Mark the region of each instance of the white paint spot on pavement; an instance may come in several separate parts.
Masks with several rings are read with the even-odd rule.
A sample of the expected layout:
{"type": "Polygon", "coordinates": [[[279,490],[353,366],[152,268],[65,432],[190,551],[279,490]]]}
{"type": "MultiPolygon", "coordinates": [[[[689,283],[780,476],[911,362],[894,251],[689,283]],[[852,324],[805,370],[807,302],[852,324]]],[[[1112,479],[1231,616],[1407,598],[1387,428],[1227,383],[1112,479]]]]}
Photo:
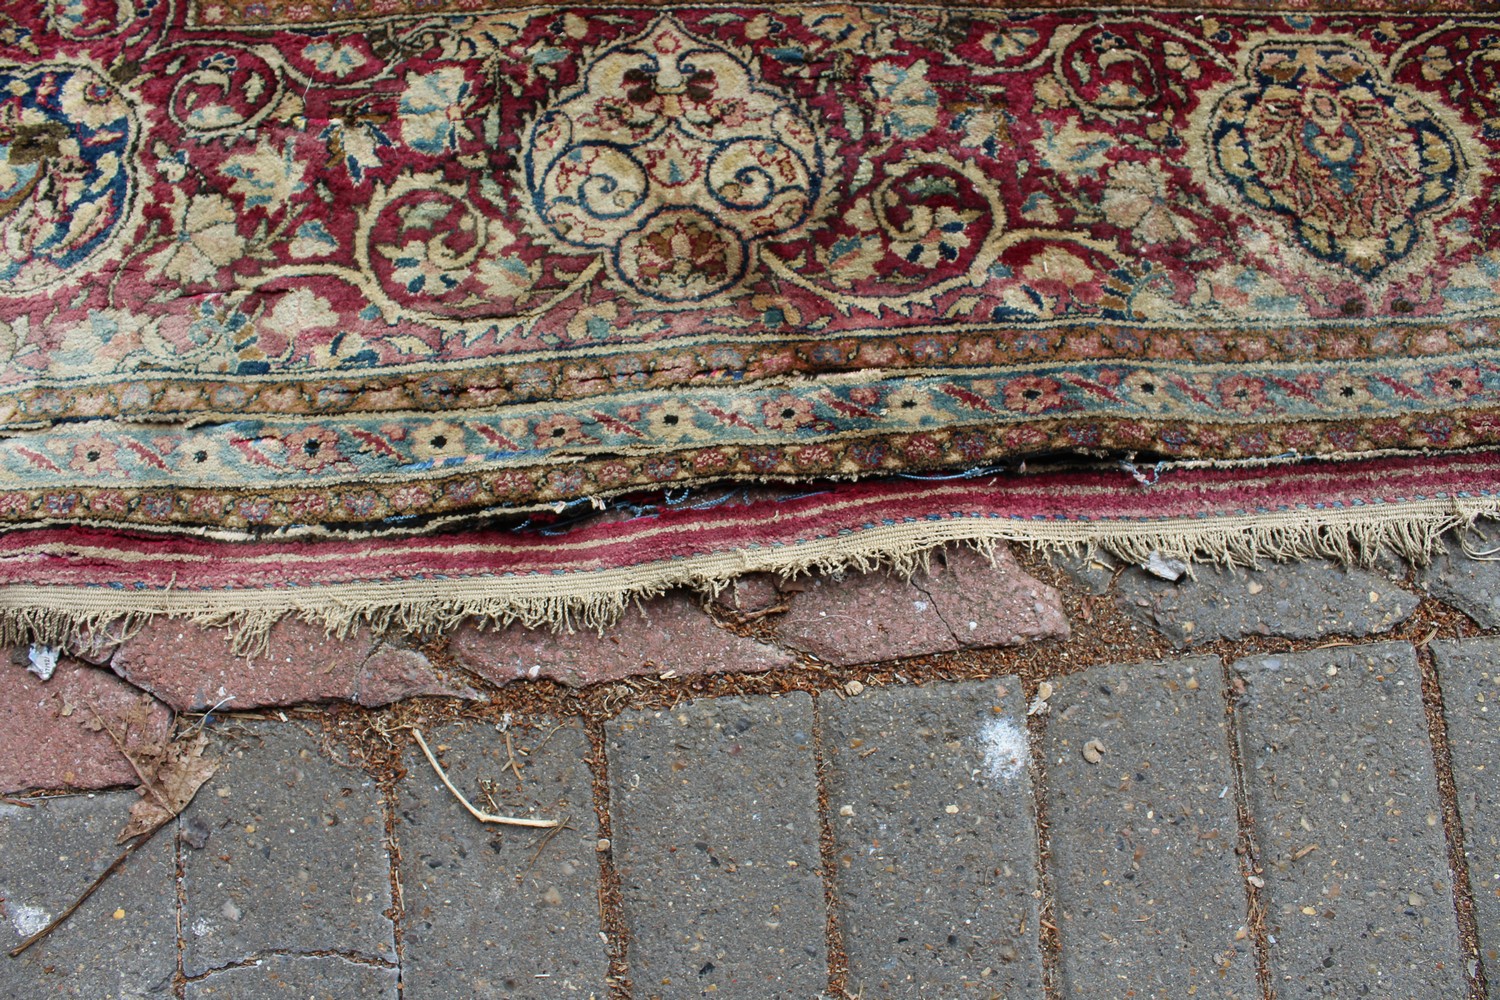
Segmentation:
{"type": "Polygon", "coordinates": [[[992,781],[1005,782],[1017,777],[1026,766],[1030,755],[1029,741],[1026,731],[1007,718],[997,718],[986,723],[980,730],[978,736],[983,749],[985,769],[992,781]]]}
{"type": "Polygon", "coordinates": [[[52,919],[52,915],[44,909],[21,904],[8,904],[12,924],[20,937],[27,938],[41,931],[52,919]]]}

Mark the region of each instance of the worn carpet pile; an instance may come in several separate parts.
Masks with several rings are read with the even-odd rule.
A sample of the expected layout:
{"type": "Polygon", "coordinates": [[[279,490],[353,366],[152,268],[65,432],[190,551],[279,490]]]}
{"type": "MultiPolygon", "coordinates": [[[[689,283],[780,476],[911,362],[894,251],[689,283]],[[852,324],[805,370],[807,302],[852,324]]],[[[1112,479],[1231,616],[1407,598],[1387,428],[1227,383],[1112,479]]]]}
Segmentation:
{"type": "Polygon", "coordinates": [[[534,624],[605,620],[632,597],[683,584],[712,588],[744,572],[911,563],[936,544],[1015,542],[1238,560],[1316,553],[1357,561],[1383,545],[1420,556],[1440,533],[1500,509],[1500,22],[1486,4],[1329,0],[1068,10],[1000,3],[604,4],[584,8],[483,0],[0,0],[0,639],[57,641],[116,617],[174,613],[261,631],[289,612],[345,628],[366,620],[427,629],[469,615],[534,624]]]}

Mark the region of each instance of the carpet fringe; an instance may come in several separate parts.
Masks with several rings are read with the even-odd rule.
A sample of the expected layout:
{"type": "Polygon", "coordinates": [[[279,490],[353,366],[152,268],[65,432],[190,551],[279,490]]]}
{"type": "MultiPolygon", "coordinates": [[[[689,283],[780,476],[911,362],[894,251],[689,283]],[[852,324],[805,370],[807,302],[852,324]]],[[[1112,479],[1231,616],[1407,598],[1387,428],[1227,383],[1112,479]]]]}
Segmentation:
{"type": "Polygon", "coordinates": [[[965,544],[992,558],[995,547],[1005,543],[1044,553],[1107,554],[1129,564],[1143,564],[1153,552],[1188,563],[1247,567],[1306,558],[1325,558],[1345,566],[1370,565],[1382,551],[1421,566],[1431,559],[1447,532],[1470,530],[1479,518],[1500,518],[1500,497],[1410,501],[1150,522],[1022,520],[999,517],[958,517],[874,526],[820,539],[709,554],[632,567],[585,572],[332,585],[282,590],[123,592],[93,588],[16,585],[0,588],[0,646],[37,644],[75,648],[106,632],[117,640],[158,615],[233,630],[233,652],[250,657],[265,652],[271,628],[284,617],[295,616],[324,628],[331,636],[346,637],[361,627],[433,637],[468,621],[490,630],[517,625],[565,631],[606,629],[633,605],[680,586],[711,598],[748,573],[769,573],[788,579],[804,575],[885,570],[906,577],[928,567],[935,552],[946,545],[965,544]]]}

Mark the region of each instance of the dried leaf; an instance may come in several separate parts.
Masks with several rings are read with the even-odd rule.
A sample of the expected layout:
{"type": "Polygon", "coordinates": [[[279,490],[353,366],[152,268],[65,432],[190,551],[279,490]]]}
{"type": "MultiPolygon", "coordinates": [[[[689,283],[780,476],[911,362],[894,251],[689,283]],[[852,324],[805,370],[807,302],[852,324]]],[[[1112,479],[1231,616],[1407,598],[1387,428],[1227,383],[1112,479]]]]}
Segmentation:
{"type": "Polygon", "coordinates": [[[178,815],[191,801],[198,790],[217,771],[218,763],[203,756],[209,740],[201,732],[190,738],[159,746],[132,751],[131,756],[144,780],[137,792],[143,797],[131,807],[129,820],[118,838],[118,843],[123,843],[136,836],[149,833],[178,815]]]}

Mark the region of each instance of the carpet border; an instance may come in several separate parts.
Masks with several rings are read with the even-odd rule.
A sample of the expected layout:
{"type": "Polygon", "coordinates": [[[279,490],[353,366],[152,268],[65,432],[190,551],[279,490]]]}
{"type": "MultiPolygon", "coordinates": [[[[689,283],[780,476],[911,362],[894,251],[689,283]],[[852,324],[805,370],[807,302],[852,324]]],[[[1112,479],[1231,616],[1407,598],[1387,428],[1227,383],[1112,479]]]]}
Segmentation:
{"type": "Polygon", "coordinates": [[[934,551],[946,545],[965,544],[989,556],[1000,543],[1018,545],[1033,551],[1081,554],[1106,553],[1127,563],[1142,564],[1153,553],[1195,564],[1239,566],[1321,557],[1343,565],[1368,565],[1383,551],[1419,565],[1431,560],[1445,534],[1472,526],[1480,517],[1500,518],[1500,494],[1399,500],[1362,506],[1171,518],[1158,521],[1021,519],[972,514],[846,529],[825,537],[709,553],[632,566],[549,574],[350,583],[271,590],[129,592],[112,588],[13,584],[0,587],[0,644],[69,646],[107,628],[129,632],[158,616],[233,628],[235,652],[253,654],[264,649],[271,627],[292,615],[323,627],[330,635],[347,636],[360,627],[430,636],[471,620],[482,627],[501,628],[514,623],[531,628],[604,630],[635,603],[684,586],[711,597],[747,573],[769,573],[791,578],[812,573],[888,570],[906,577],[925,566],[934,551]]]}

